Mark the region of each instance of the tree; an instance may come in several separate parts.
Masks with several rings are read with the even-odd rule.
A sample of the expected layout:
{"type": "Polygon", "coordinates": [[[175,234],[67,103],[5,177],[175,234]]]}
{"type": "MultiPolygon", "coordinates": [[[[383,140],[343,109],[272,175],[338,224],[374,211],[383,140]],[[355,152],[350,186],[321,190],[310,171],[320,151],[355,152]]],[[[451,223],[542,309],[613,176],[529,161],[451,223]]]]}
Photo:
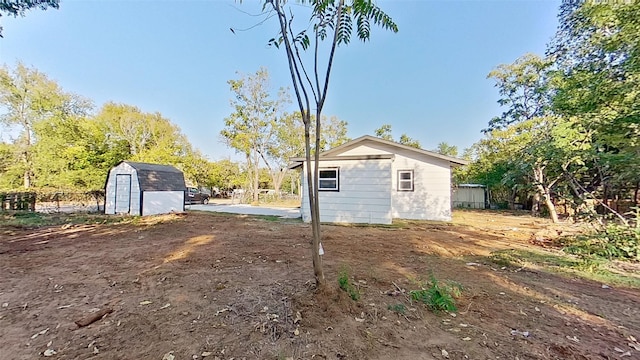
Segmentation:
{"type": "Polygon", "coordinates": [[[264,6],[274,10],[279,24],[279,34],[268,42],[277,48],[284,47],[296,102],[301,113],[304,126],[306,167],[313,237],[312,244],[312,255],[316,284],[321,288],[325,283],[322,262],[319,252],[321,238],[318,193],[319,151],[315,152],[312,164],[311,131],[311,111],[315,108],[315,149],[321,149],[321,125],[322,113],[327,96],[333,63],[336,50],[339,45],[348,45],[355,26],[357,37],[364,42],[370,38],[371,24],[378,25],[385,29],[397,32],[398,28],[391,18],[370,0],[313,0],[301,1],[311,6],[310,26],[306,21],[300,31],[293,28],[294,12],[285,0],[265,0],[264,6]],[[320,44],[328,40],[328,53],[324,62],[321,62],[322,48],[320,44]],[[311,57],[306,61],[302,54],[306,50],[311,50],[311,57]]]}
{"type": "Polygon", "coordinates": [[[541,200],[545,204],[553,221],[558,222],[557,212],[551,198],[552,190],[563,174],[558,171],[556,175],[550,177],[548,172],[562,168],[549,166],[550,162],[561,162],[567,167],[572,160],[563,157],[555,145],[557,139],[553,135],[552,131],[560,120],[551,113],[551,94],[549,86],[549,69],[552,63],[548,59],[544,59],[532,54],[527,54],[510,64],[501,64],[487,76],[494,79],[502,97],[497,102],[506,108],[502,115],[491,120],[487,131],[490,137],[501,139],[508,144],[505,148],[511,170],[504,175],[512,177],[514,183],[520,182],[514,178],[526,177],[525,186],[532,183],[534,192],[532,212],[538,213],[541,200]]]}
{"type": "Polygon", "coordinates": [[[146,113],[134,106],[109,102],[104,105],[94,119],[95,123],[105,135],[105,140],[114,151],[125,154],[124,159],[136,161],[149,162],[176,165],[181,168],[184,163],[188,161],[187,157],[194,154],[191,145],[178,127],[159,113],[146,113]]]}
{"type": "MultiPolygon", "coordinates": [[[[275,124],[276,127],[274,140],[270,143],[267,149],[267,156],[272,164],[270,171],[275,189],[278,195],[282,184],[286,178],[289,171],[287,167],[291,158],[299,156],[305,153],[304,134],[304,126],[300,112],[295,112],[290,114],[288,113],[278,118],[275,124]]],[[[340,145],[348,141],[347,132],[348,123],[335,116],[328,118],[323,116],[321,120],[322,128],[320,147],[321,152],[340,145]]],[[[311,137],[316,136],[312,128],[311,137]]],[[[312,115],[312,121],[315,121],[315,115],[312,115]]],[[[316,149],[312,147],[312,153],[316,149]]],[[[297,182],[292,179],[292,183],[297,182]]]]}
{"type": "Polygon", "coordinates": [[[600,198],[599,202],[606,208],[609,198],[631,199],[637,206],[640,192],[640,125],[640,45],[637,40],[640,35],[640,3],[634,1],[626,2],[579,2],[564,2],[561,7],[560,28],[549,50],[549,55],[554,58],[558,69],[556,79],[557,90],[553,100],[554,111],[564,116],[574,118],[592,144],[585,158],[584,165],[580,172],[568,171],[567,176],[576,196],[583,201],[587,198],[600,198]]]}
{"type": "Polygon", "coordinates": [[[440,154],[453,157],[457,157],[458,155],[458,150],[457,146],[453,145],[451,145],[445,142],[441,142],[434,151],[440,154]]]}
{"type": "Polygon", "coordinates": [[[9,126],[14,126],[18,128],[19,136],[15,143],[19,148],[22,166],[24,170],[23,177],[23,185],[25,189],[31,187],[33,174],[33,158],[34,130],[36,125],[40,122],[55,118],[62,119],[86,115],[91,108],[91,103],[87,100],[74,94],[64,92],[56,83],[37,70],[18,63],[13,70],[5,66],[0,69],[0,104],[6,111],[0,118],[0,123],[9,126]]]}
{"type": "Polygon", "coordinates": [[[225,119],[225,128],[221,131],[221,135],[226,144],[245,156],[253,202],[258,201],[260,178],[260,163],[262,160],[272,173],[276,171],[267,157],[271,145],[275,138],[276,128],[276,123],[282,114],[281,107],[287,100],[281,88],[277,99],[272,99],[269,90],[269,74],[265,68],[261,68],[253,75],[244,76],[237,80],[229,80],[228,82],[235,95],[231,102],[235,112],[225,119]]]}
{"type": "Polygon", "coordinates": [[[511,64],[501,64],[487,76],[495,81],[501,97],[497,102],[506,109],[501,116],[493,118],[489,123],[489,128],[484,132],[496,129],[502,130],[512,124],[524,122],[534,118],[548,115],[550,110],[551,94],[549,90],[548,71],[552,63],[549,59],[542,58],[534,54],[526,54],[511,64]]]}
{"type": "MultiPolygon", "coordinates": [[[[59,9],[59,0],[20,0],[6,1],[0,1],[0,18],[3,14],[16,17],[19,16],[25,16],[26,11],[35,8],[40,8],[41,10],[45,10],[50,7],[55,9],[59,9]]],[[[3,28],[0,25],[0,37],[2,37],[2,32],[3,28]]]]}
{"type": "Polygon", "coordinates": [[[380,138],[390,141],[394,141],[393,138],[392,133],[392,129],[391,125],[387,124],[383,124],[381,127],[375,130],[375,135],[380,138]]]}
{"type": "MultiPolygon", "coordinates": [[[[388,124],[383,124],[380,128],[376,129],[375,132],[376,136],[385,140],[391,141],[395,141],[392,135],[392,126],[388,124]]],[[[400,137],[397,142],[404,145],[410,146],[416,148],[421,148],[420,142],[418,140],[414,139],[403,133],[400,137]]]]}

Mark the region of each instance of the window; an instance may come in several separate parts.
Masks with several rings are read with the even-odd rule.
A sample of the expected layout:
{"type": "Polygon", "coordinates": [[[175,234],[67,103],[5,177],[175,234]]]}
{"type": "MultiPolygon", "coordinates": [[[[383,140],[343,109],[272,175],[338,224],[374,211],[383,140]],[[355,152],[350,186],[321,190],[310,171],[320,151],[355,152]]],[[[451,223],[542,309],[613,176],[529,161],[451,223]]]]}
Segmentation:
{"type": "Polygon", "coordinates": [[[413,191],[414,189],[414,176],[413,170],[399,170],[398,173],[398,191],[413,191]]]}
{"type": "Polygon", "coordinates": [[[331,191],[339,191],[339,168],[328,168],[322,169],[322,167],[319,171],[319,185],[318,190],[331,191]]]}

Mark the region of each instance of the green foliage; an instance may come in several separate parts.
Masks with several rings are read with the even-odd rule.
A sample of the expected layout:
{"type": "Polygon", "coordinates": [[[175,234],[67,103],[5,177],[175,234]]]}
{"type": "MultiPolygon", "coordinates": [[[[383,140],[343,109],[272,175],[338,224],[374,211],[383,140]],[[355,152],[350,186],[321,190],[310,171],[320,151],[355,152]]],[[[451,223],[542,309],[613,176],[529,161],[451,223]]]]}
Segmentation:
{"type": "MultiPolygon", "coordinates": [[[[58,9],[59,7],[60,0],[12,0],[10,1],[4,0],[0,2],[0,18],[4,14],[16,17],[21,16],[25,16],[26,11],[36,8],[43,10],[45,10],[48,8],[58,9]]],[[[0,39],[2,36],[2,32],[3,28],[0,25],[0,39]]]]}
{"type": "Polygon", "coordinates": [[[273,144],[277,142],[278,126],[278,119],[283,116],[282,106],[288,101],[282,88],[279,92],[277,97],[271,97],[269,85],[269,73],[265,68],[261,68],[254,74],[243,76],[239,79],[227,81],[234,96],[230,103],[234,108],[234,112],[225,119],[225,127],[220,134],[228,146],[245,156],[248,176],[248,184],[253,201],[257,203],[260,184],[260,162],[264,163],[275,177],[274,182],[278,188],[281,182],[280,171],[282,167],[276,167],[269,155],[272,154],[277,156],[273,144]]]}
{"type": "Polygon", "coordinates": [[[358,290],[351,283],[347,269],[343,268],[338,275],[338,282],[340,289],[348,293],[352,300],[356,301],[360,299],[360,294],[358,290]]]}
{"type": "Polygon", "coordinates": [[[442,283],[432,274],[428,285],[424,286],[419,290],[413,290],[409,292],[412,300],[421,302],[427,305],[434,312],[444,311],[451,312],[456,312],[455,299],[461,295],[462,287],[461,285],[453,282],[442,283]]]}
{"type": "Polygon", "coordinates": [[[51,226],[67,224],[94,224],[117,223],[121,222],[125,220],[130,220],[130,218],[121,217],[110,215],[84,214],[50,214],[34,212],[0,212],[0,226],[5,227],[10,227],[24,229],[36,228],[46,226],[51,226]]]}
{"type": "Polygon", "coordinates": [[[440,142],[437,146],[437,148],[433,151],[440,154],[453,157],[457,157],[458,155],[458,147],[454,145],[451,145],[445,142],[440,142]]]}
{"type": "Polygon", "coordinates": [[[393,312],[404,315],[405,314],[407,309],[405,305],[401,303],[396,303],[398,304],[388,305],[387,309],[393,312]]]}
{"type": "MultiPolygon", "coordinates": [[[[500,266],[521,268],[532,266],[536,269],[541,269],[573,277],[577,276],[583,278],[606,283],[610,285],[626,286],[636,288],[640,288],[640,279],[635,275],[627,275],[624,269],[619,268],[611,261],[605,258],[585,254],[578,257],[561,252],[516,250],[510,249],[493,252],[489,258],[494,263],[500,266]]],[[[569,246],[574,239],[566,239],[566,246],[569,246]]]]}
{"type": "MultiPolygon", "coordinates": [[[[391,125],[387,124],[383,124],[381,127],[375,130],[375,136],[389,141],[395,141],[392,135],[392,129],[391,125]]],[[[410,137],[406,134],[402,134],[397,142],[401,144],[409,146],[420,149],[421,146],[419,141],[410,137]]]]}
{"type": "Polygon", "coordinates": [[[567,241],[564,248],[566,252],[586,258],[593,256],[609,259],[640,261],[640,227],[633,227],[625,225],[615,224],[609,224],[600,231],[584,235],[580,235],[571,240],[567,241]]]}
{"type": "Polygon", "coordinates": [[[92,103],[80,96],[63,91],[58,84],[37,70],[18,63],[14,68],[0,68],[0,125],[16,130],[19,135],[10,142],[0,142],[0,189],[13,190],[22,187],[86,190],[103,188],[108,170],[121,161],[128,160],[174,165],[183,170],[186,178],[195,184],[210,183],[209,162],[198,152],[192,149],[191,145],[175,124],[158,113],[145,113],[133,106],[122,104],[106,103],[96,115],[91,115],[92,103]]]}

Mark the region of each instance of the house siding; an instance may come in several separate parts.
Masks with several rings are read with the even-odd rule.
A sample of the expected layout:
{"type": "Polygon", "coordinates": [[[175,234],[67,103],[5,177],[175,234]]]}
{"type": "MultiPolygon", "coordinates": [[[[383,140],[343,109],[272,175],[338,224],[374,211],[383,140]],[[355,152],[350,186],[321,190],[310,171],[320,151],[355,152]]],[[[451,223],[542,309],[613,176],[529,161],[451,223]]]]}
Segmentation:
{"type": "MultiPolygon", "coordinates": [[[[389,191],[391,184],[391,159],[370,160],[320,161],[320,168],[326,168],[339,167],[339,191],[319,191],[320,222],[347,223],[369,223],[390,224],[392,220],[391,215],[391,195],[389,191]]],[[[303,173],[303,194],[301,210],[302,217],[305,222],[310,222],[310,214],[307,196],[306,169],[303,173]]]]}
{"type": "MultiPolygon", "coordinates": [[[[321,161],[321,167],[340,167],[340,191],[331,194],[320,192],[320,214],[322,222],[353,222],[390,224],[392,219],[405,219],[450,221],[452,213],[451,186],[451,167],[455,165],[464,165],[464,160],[444,156],[424,150],[416,149],[379,139],[362,137],[340,147],[330,150],[322,155],[326,157],[326,161],[321,161]],[[398,191],[398,170],[410,170],[413,174],[413,191],[398,191]],[[389,157],[391,159],[366,159],[369,155],[389,157]],[[361,156],[362,160],[347,159],[341,160],[336,158],[361,156]]],[[[301,210],[304,222],[310,220],[309,210],[306,198],[307,194],[306,178],[303,174],[303,200],[301,210]]]]}
{"type": "Polygon", "coordinates": [[[432,220],[451,221],[451,173],[449,163],[444,160],[423,156],[413,156],[401,153],[396,155],[392,170],[392,188],[391,192],[392,202],[392,218],[426,220],[432,220]],[[397,180],[398,170],[414,170],[414,191],[398,191],[397,180]]]}

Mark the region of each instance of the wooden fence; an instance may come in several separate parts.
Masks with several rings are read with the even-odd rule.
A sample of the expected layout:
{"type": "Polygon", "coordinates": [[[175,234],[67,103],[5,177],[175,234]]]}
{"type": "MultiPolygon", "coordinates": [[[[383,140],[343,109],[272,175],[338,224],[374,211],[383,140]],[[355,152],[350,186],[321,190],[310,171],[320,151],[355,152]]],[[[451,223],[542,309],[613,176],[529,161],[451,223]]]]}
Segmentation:
{"type": "Polygon", "coordinates": [[[35,211],[36,200],[37,194],[33,192],[15,192],[13,193],[0,193],[0,211],[35,211]]]}

